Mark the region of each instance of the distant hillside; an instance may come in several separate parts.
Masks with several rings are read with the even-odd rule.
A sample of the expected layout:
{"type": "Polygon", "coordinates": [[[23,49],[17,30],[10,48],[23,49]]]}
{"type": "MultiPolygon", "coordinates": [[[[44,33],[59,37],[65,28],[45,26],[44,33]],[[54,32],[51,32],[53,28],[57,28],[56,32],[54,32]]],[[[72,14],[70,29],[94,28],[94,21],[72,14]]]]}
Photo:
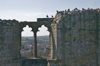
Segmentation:
{"type": "MultiPolygon", "coordinates": [[[[35,37],[33,36],[28,36],[30,37],[26,36],[28,37],[22,36],[23,40],[25,38],[33,39],[35,37]]],[[[37,38],[49,38],[49,36],[37,36],[37,38]]]]}
{"type": "MultiPolygon", "coordinates": [[[[37,36],[37,43],[40,44],[49,43],[49,36],[37,36]]],[[[29,37],[22,37],[21,39],[23,44],[24,43],[29,42],[29,44],[33,44],[34,40],[34,36],[32,37],[33,36],[29,37]]]]}

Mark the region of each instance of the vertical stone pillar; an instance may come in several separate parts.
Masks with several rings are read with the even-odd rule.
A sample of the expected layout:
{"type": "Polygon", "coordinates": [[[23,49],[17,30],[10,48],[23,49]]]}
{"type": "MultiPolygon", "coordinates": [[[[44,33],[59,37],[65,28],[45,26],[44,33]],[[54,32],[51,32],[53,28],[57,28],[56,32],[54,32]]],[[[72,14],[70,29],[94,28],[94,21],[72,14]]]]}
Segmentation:
{"type": "Polygon", "coordinates": [[[51,49],[50,53],[51,51],[51,58],[54,59],[54,52],[53,41],[52,33],[50,31],[50,37],[49,35],[50,40],[49,38],[50,42],[50,46],[51,45],[50,47],[51,49]]]}
{"type": "Polygon", "coordinates": [[[33,43],[34,47],[33,52],[33,57],[37,57],[37,37],[38,25],[37,23],[33,23],[33,24],[28,25],[31,27],[32,27],[32,31],[34,32],[34,45],[33,43]]]}
{"type": "Polygon", "coordinates": [[[33,54],[34,52],[33,56],[36,57],[37,57],[37,32],[34,32],[34,47],[33,54]]]}
{"type": "Polygon", "coordinates": [[[54,54],[55,56],[54,52],[54,48],[53,41],[53,36],[52,32],[51,27],[48,27],[48,31],[50,32],[49,37],[50,49],[50,58],[53,59],[54,59],[54,54]]]}

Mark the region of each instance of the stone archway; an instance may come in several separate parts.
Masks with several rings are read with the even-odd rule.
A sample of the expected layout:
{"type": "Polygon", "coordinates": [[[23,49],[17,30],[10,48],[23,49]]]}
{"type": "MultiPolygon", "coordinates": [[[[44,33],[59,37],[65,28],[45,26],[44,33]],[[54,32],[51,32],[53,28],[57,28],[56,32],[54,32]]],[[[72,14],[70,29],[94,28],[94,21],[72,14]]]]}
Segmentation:
{"type": "MultiPolygon", "coordinates": [[[[50,26],[51,24],[47,22],[20,22],[20,50],[21,48],[21,32],[22,32],[24,27],[27,25],[32,28],[32,30],[34,34],[34,50],[33,51],[34,57],[37,57],[37,34],[38,28],[42,26],[43,25],[48,28],[48,30],[50,33],[50,34],[49,38],[50,38],[51,34],[51,28],[50,26]]],[[[50,40],[51,39],[49,39],[49,40],[50,40]]],[[[50,44],[51,46],[51,43],[50,44]]],[[[20,56],[21,58],[21,55],[20,56]]]]}

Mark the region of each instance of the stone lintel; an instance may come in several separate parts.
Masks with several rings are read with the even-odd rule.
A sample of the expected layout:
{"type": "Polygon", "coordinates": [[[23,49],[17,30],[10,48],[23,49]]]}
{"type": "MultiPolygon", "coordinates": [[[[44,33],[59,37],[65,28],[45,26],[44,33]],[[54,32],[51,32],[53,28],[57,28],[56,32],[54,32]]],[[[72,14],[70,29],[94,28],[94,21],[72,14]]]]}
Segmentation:
{"type": "Polygon", "coordinates": [[[53,20],[55,18],[37,18],[37,21],[46,21],[53,20]]]}

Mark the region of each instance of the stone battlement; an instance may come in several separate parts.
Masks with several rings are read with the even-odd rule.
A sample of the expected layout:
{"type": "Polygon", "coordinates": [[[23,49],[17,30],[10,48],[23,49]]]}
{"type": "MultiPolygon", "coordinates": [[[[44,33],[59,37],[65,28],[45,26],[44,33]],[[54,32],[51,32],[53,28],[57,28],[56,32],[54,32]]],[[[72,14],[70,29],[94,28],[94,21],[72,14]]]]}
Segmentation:
{"type": "Polygon", "coordinates": [[[16,20],[0,20],[0,25],[7,26],[13,26],[14,23],[20,23],[16,20]]]}

